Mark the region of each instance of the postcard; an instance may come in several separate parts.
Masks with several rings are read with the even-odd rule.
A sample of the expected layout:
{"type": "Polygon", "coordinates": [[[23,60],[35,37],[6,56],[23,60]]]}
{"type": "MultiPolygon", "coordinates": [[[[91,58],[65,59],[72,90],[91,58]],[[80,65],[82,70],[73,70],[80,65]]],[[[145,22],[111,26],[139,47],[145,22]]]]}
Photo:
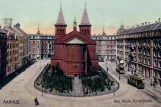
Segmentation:
{"type": "Polygon", "coordinates": [[[161,107],[161,15],[160,0],[60,0],[0,0],[0,107],[85,107],[161,107]]]}

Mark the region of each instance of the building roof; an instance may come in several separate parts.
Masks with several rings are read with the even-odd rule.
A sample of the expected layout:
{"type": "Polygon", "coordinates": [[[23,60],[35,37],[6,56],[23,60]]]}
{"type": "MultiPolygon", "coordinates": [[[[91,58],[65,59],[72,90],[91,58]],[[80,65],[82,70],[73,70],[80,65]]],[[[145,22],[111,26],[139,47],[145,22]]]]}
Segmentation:
{"type": "Polygon", "coordinates": [[[156,22],[156,23],[144,25],[138,26],[134,28],[126,29],[123,30],[122,28],[119,28],[117,32],[117,34],[128,34],[137,33],[149,31],[156,30],[161,30],[161,22],[156,22]]]}
{"type": "Polygon", "coordinates": [[[6,30],[8,32],[12,35],[13,35],[17,32],[15,30],[10,27],[5,27],[4,30],[6,30]]]}
{"type": "Polygon", "coordinates": [[[120,34],[124,32],[125,30],[123,23],[117,31],[117,34],[120,34]]]}
{"type": "Polygon", "coordinates": [[[91,37],[115,37],[117,35],[91,35],[91,37]]]}
{"type": "Polygon", "coordinates": [[[91,25],[89,20],[87,10],[85,6],[84,11],[82,17],[81,24],[79,25],[91,25]]]}
{"type": "Polygon", "coordinates": [[[27,33],[23,31],[20,27],[20,24],[18,22],[15,26],[14,24],[13,30],[17,32],[16,33],[20,34],[22,36],[27,36],[27,33]]]}
{"type": "Polygon", "coordinates": [[[0,28],[0,33],[7,33],[5,30],[1,29],[0,28]]]}
{"type": "Polygon", "coordinates": [[[56,25],[66,25],[64,20],[63,9],[62,11],[62,6],[60,4],[60,8],[57,20],[56,25]]]}
{"type": "Polygon", "coordinates": [[[88,36],[84,36],[79,32],[75,30],[71,32],[66,35],[63,36],[57,39],[56,39],[55,43],[66,43],[75,38],[76,38],[82,41],[87,44],[95,44],[97,43],[88,36]]]}

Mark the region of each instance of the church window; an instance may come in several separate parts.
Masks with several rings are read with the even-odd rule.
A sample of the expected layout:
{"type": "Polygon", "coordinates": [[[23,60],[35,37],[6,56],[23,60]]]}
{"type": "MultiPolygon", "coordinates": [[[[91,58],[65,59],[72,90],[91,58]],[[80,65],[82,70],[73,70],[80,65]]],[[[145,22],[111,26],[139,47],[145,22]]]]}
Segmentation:
{"type": "Polygon", "coordinates": [[[84,33],[84,29],[83,28],[82,33],[84,33]]]}
{"type": "Polygon", "coordinates": [[[58,28],[57,33],[59,33],[59,29],[58,28]]]}
{"type": "Polygon", "coordinates": [[[86,29],[85,31],[85,35],[87,33],[86,29]]]}
{"type": "Polygon", "coordinates": [[[89,30],[87,30],[87,34],[89,34],[89,30]]]}
{"type": "Polygon", "coordinates": [[[78,66],[74,66],[74,70],[78,70],[78,66]]]}

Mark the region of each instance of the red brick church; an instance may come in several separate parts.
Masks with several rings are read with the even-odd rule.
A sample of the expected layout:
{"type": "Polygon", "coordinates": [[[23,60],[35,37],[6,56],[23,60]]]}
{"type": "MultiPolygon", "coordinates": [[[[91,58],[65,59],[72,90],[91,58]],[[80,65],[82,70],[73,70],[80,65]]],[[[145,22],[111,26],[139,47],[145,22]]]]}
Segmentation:
{"type": "Polygon", "coordinates": [[[60,7],[60,11],[59,12],[57,21],[55,25],[55,33],[54,50],[54,54],[51,59],[51,65],[55,65],[58,63],[60,67],[68,76],[72,76],[72,77],[76,75],[86,74],[92,67],[98,67],[98,59],[95,52],[96,52],[96,43],[95,41],[91,39],[91,24],[90,24],[87,12],[86,7],[85,7],[81,22],[81,23],[79,26],[79,31],[77,31],[77,24],[76,19],[74,20],[73,25],[73,31],[67,34],[66,31],[66,29],[67,25],[65,24],[64,17],[61,5],[60,7]]]}

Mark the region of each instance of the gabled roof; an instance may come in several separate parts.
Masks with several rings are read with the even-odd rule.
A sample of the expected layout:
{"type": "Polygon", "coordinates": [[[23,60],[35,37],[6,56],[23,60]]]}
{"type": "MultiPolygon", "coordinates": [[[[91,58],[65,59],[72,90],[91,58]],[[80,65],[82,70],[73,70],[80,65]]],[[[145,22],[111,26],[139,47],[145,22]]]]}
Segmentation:
{"type": "Polygon", "coordinates": [[[80,26],[81,25],[91,25],[89,21],[88,14],[86,8],[87,7],[85,7],[82,18],[80,26]]]}
{"type": "Polygon", "coordinates": [[[80,32],[76,31],[73,31],[71,32],[66,35],[59,38],[55,40],[55,44],[60,43],[64,43],[65,44],[71,40],[75,38],[79,39],[80,40],[86,44],[95,44],[97,43],[88,36],[82,35],[81,36],[80,32]]]}
{"type": "Polygon", "coordinates": [[[57,20],[56,25],[66,25],[64,20],[63,9],[62,11],[62,6],[60,6],[60,8],[57,20]]]}
{"type": "Polygon", "coordinates": [[[13,35],[17,32],[13,31],[15,30],[10,27],[6,27],[3,29],[7,31],[12,35],[13,35]]]}

